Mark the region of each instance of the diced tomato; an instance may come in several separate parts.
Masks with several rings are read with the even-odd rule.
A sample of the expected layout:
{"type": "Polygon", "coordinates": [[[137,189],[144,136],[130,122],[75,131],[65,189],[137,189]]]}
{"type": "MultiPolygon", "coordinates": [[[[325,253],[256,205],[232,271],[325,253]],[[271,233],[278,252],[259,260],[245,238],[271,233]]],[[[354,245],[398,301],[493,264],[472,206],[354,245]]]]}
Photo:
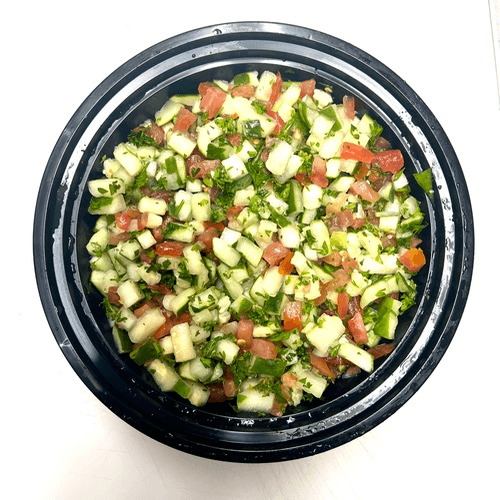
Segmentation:
{"type": "Polygon", "coordinates": [[[352,210],[350,209],[344,209],[337,214],[337,221],[338,227],[345,230],[349,227],[351,227],[354,221],[354,214],[352,210]]]}
{"type": "Polygon", "coordinates": [[[296,376],[290,372],[286,372],[281,376],[281,381],[285,386],[290,388],[295,386],[298,380],[297,376],[296,376]]]}
{"type": "Polygon", "coordinates": [[[342,292],[338,293],[337,299],[337,303],[338,315],[341,320],[346,319],[347,316],[349,311],[349,297],[348,293],[344,291],[345,292],[342,292]]]}
{"type": "Polygon", "coordinates": [[[167,321],[161,325],[154,333],[153,336],[157,339],[163,338],[164,337],[168,335],[172,326],[170,322],[167,321]]]}
{"type": "Polygon", "coordinates": [[[241,145],[242,141],[242,136],[243,135],[235,133],[237,134],[229,134],[226,136],[228,140],[231,144],[232,146],[237,147],[241,145]]]}
{"type": "Polygon", "coordinates": [[[223,90],[218,87],[212,85],[205,88],[204,93],[202,98],[200,104],[201,109],[207,112],[209,119],[212,119],[217,113],[225,102],[227,95],[223,90]]]}
{"type": "Polygon", "coordinates": [[[357,312],[361,312],[362,313],[363,311],[360,305],[360,295],[353,297],[350,298],[349,303],[349,315],[354,316],[357,312]]]}
{"type": "Polygon", "coordinates": [[[151,124],[151,128],[146,129],[146,135],[150,137],[155,141],[157,145],[161,147],[164,145],[165,137],[165,130],[153,121],[151,124]]]}
{"type": "Polygon", "coordinates": [[[373,189],[367,181],[355,181],[350,187],[350,191],[354,194],[358,195],[366,201],[371,202],[377,202],[380,198],[380,194],[373,189]]]}
{"type": "Polygon", "coordinates": [[[209,82],[201,82],[198,87],[198,93],[203,97],[207,92],[209,88],[213,87],[213,84],[209,82]]]}
{"type": "Polygon", "coordinates": [[[358,180],[364,180],[370,170],[370,168],[369,164],[365,163],[360,163],[357,168],[355,174],[354,172],[354,177],[358,180]]]}
{"type": "Polygon", "coordinates": [[[399,261],[411,272],[417,272],[426,264],[426,260],[424,252],[419,248],[412,248],[399,257],[399,261]]]}
{"type": "Polygon", "coordinates": [[[242,319],[238,321],[237,330],[235,335],[236,339],[243,342],[238,342],[241,348],[246,349],[250,349],[252,345],[253,341],[253,337],[254,323],[249,319],[242,319]]]}
{"type": "Polygon", "coordinates": [[[309,356],[311,364],[323,375],[327,377],[334,378],[335,374],[328,364],[326,358],[318,356],[311,352],[310,351],[309,356]]]}
{"type": "Polygon", "coordinates": [[[320,295],[314,299],[313,303],[317,306],[319,306],[325,302],[327,295],[328,291],[330,290],[330,286],[326,283],[320,283],[320,295]]]}
{"type": "Polygon", "coordinates": [[[333,274],[333,280],[329,282],[328,283],[330,289],[336,290],[350,282],[351,279],[349,274],[343,269],[337,269],[333,274]]]}
{"type": "Polygon", "coordinates": [[[123,231],[127,231],[129,227],[131,221],[131,217],[128,214],[124,213],[116,213],[115,215],[115,219],[117,227],[123,231]]]}
{"type": "Polygon", "coordinates": [[[357,312],[352,318],[347,321],[347,325],[350,332],[353,336],[354,340],[359,344],[366,343],[368,340],[367,334],[366,327],[364,323],[363,316],[361,312],[357,312]]]}
{"type": "Polygon", "coordinates": [[[142,252],[139,255],[139,257],[141,261],[146,263],[149,265],[153,262],[154,258],[144,251],[140,251],[142,252]]]}
{"type": "Polygon", "coordinates": [[[284,258],[279,265],[279,273],[283,275],[287,275],[291,274],[294,268],[294,266],[291,262],[291,261],[293,257],[293,252],[289,252],[284,258]]]}
{"type": "Polygon", "coordinates": [[[158,283],[159,284],[150,285],[146,285],[148,286],[146,287],[155,292],[158,292],[164,295],[172,294],[172,290],[164,284],[158,283]]]}
{"type": "Polygon", "coordinates": [[[141,213],[137,219],[137,227],[140,231],[144,230],[147,224],[149,215],[148,214],[146,211],[145,213],[141,213]]]}
{"type": "Polygon", "coordinates": [[[218,403],[226,401],[228,396],[225,394],[223,382],[208,384],[207,387],[209,391],[209,396],[207,402],[212,403],[218,403]]]}
{"type": "Polygon", "coordinates": [[[305,96],[307,95],[311,97],[313,97],[314,91],[316,86],[316,82],[314,79],[311,79],[300,82],[300,88],[301,90],[299,98],[301,99],[305,96]]]}
{"type": "Polygon", "coordinates": [[[228,220],[232,220],[236,218],[241,212],[245,207],[243,206],[232,206],[227,210],[226,215],[228,220]]]}
{"type": "Polygon", "coordinates": [[[237,387],[234,379],[234,375],[232,371],[226,366],[223,373],[223,382],[224,394],[228,397],[234,397],[237,391],[237,387]]]}
{"type": "Polygon", "coordinates": [[[276,80],[272,87],[270,97],[268,101],[268,110],[270,110],[277,100],[281,92],[282,78],[280,73],[278,72],[276,76],[276,80]]]}
{"type": "Polygon", "coordinates": [[[163,240],[163,229],[160,225],[159,227],[155,228],[152,229],[152,232],[153,236],[157,243],[161,243],[163,240]]]}
{"type": "Polygon", "coordinates": [[[298,301],[289,301],[285,306],[283,314],[283,329],[287,332],[296,328],[300,332],[302,328],[302,302],[298,301]]]}
{"type": "Polygon", "coordinates": [[[225,226],[223,222],[214,223],[210,221],[206,221],[202,223],[206,229],[213,228],[217,229],[220,233],[221,232],[224,230],[225,226]]]}
{"type": "Polygon", "coordinates": [[[313,161],[311,174],[310,178],[312,182],[320,187],[324,188],[328,186],[329,182],[326,176],[326,160],[318,156],[315,156],[313,161]]]}
{"type": "Polygon", "coordinates": [[[110,303],[115,305],[122,306],[121,302],[120,297],[117,292],[117,286],[110,286],[108,289],[107,296],[110,303]]]}
{"type": "Polygon", "coordinates": [[[245,84],[236,87],[230,90],[230,94],[234,97],[241,97],[248,98],[252,97],[255,93],[255,88],[250,84],[245,84]]]}
{"type": "Polygon", "coordinates": [[[214,226],[210,226],[201,233],[196,236],[196,241],[201,242],[204,246],[203,252],[210,252],[213,247],[213,238],[218,237],[221,231],[214,226]]]}
{"type": "Polygon", "coordinates": [[[117,245],[120,242],[127,241],[129,240],[131,236],[130,232],[125,231],[125,232],[118,233],[110,232],[109,239],[109,244],[113,245],[117,245]]]}
{"type": "Polygon", "coordinates": [[[340,156],[341,159],[347,159],[370,163],[373,159],[375,155],[371,151],[360,145],[348,142],[344,142],[341,149],[340,156]]]}
{"type": "Polygon", "coordinates": [[[260,338],[254,338],[250,350],[251,353],[264,359],[275,359],[277,356],[277,349],[274,343],[268,340],[260,338]]]}
{"type": "Polygon", "coordinates": [[[344,96],[343,100],[343,104],[346,114],[347,118],[350,120],[354,120],[355,118],[355,102],[353,97],[348,96],[344,96]]]}
{"type": "Polygon", "coordinates": [[[351,274],[354,269],[360,270],[359,269],[359,264],[356,259],[352,258],[348,255],[343,257],[342,264],[341,264],[344,271],[349,275],[351,274]]]}
{"type": "Polygon", "coordinates": [[[195,163],[192,163],[189,168],[189,175],[195,178],[202,178],[206,177],[209,172],[213,171],[221,164],[221,160],[210,160],[206,159],[195,163]]]}
{"type": "Polygon", "coordinates": [[[278,113],[271,110],[270,109],[267,113],[269,116],[275,120],[276,124],[275,128],[273,129],[273,133],[274,135],[278,135],[283,129],[285,125],[285,123],[281,117],[278,113]]]}
{"type": "Polygon", "coordinates": [[[338,267],[341,265],[342,259],[340,252],[336,251],[333,252],[333,253],[326,256],[322,258],[324,262],[334,266],[334,267],[338,267]]]}
{"type": "Polygon", "coordinates": [[[303,186],[310,184],[310,181],[307,175],[304,173],[299,172],[299,173],[296,174],[294,178],[303,186]]]}
{"type": "Polygon", "coordinates": [[[186,108],[182,107],[179,111],[172,131],[186,132],[197,120],[196,115],[186,108]]]}
{"type": "Polygon", "coordinates": [[[172,241],[165,241],[160,243],[155,246],[155,253],[160,256],[164,256],[177,257],[181,256],[183,251],[184,245],[182,242],[172,241]]]}
{"type": "Polygon", "coordinates": [[[395,174],[403,168],[404,164],[404,158],[400,150],[387,150],[375,154],[371,164],[378,164],[382,171],[391,173],[395,174]]]}
{"type": "Polygon", "coordinates": [[[374,356],[374,359],[385,356],[389,354],[394,350],[395,346],[395,344],[382,343],[369,349],[368,348],[368,352],[374,356]]]}
{"type": "Polygon", "coordinates": [[[135,316],[137,318],[141,317],[144,313],[152,308],[152,306],[151,304],[146,302],[142,305],[138,307],[133,311],[135,316]]]}
{"type": "Polygon", "coordinates": [[[191,319],[190,313],[186,312],[178,316],[168,316],[165,312],[164,315],[166,322],[153,334],[157,338],[161,338],[169,334],[172,327],[178,324],[189,322],[191,319]]]}
{"type": "Polygon", "coordinates": [[[273,404],[269,410],[269,414],[276,417],[282,417],[286,408],[286,404],[282,403],[275,396],[273,404]]]}
{"type": "Polygon", "coordinates": [[[271,266],[275,266],[276,265],[287,256],[287,254],[291,252],[290,249],[286,248],[280,241],[274,241],[267,246],[264,250],[263,255],[264,260],[271,266]]]}
{"type": "Polygon", "coordinates": [[[383,151],[391,148],[391,144],[384,138],[380,136],[379,136],[374,143],[373,146],[377,151],[383,151]]]}

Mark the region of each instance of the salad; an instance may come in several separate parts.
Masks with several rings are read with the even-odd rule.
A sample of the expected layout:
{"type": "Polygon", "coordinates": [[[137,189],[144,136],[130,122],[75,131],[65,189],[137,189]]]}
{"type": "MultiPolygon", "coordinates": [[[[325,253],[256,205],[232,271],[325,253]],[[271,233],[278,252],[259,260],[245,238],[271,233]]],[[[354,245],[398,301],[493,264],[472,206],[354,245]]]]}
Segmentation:
{"type": "Polygon", "coordinates": [[[155,116],[133,129],[125,142],[116,145],[112,157],[103,159],[103,176],[87,183],[92,197],[88,211],[97,217],[94,232],[87,245],[91,268],[91,283],[101,292],[117,349],[148,370],[161,391],[173,391],[196,406],[229,400],[235,410],[280,416],[306,401],[322,397],[326,388],[338,378],[373,371],[375,360],[391,353],[399,316],[414,304],[417,291],[413,277],[427,263],[418,236],[425,223],[419,202],[410,192],[402,153],[381,136],[383,128],[366,113],[359,117],[352,96],[335,103],[331,88],[318,88],[315,81],[284,81],[279,73],[266,71],[241,73],[232,80],[200,83],[197,94],[171,96],[155,116]]]}

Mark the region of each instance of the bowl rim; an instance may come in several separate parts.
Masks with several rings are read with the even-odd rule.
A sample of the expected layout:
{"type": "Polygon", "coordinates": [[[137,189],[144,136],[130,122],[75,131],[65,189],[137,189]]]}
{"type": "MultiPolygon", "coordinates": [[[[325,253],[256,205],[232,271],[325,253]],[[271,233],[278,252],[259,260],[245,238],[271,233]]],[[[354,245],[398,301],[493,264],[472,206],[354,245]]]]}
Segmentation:
{"type": "MultiPolygon", "coordinates": [[[[296,459],[336,447],[370,430],[402,406],[424,383],[444,354],[456,331],[467,300],[473,270],[474,238],[472,209],[464,176],[457,157],[444,131],[432,113],[410,87],[390,69],[367,53],[340,39],[311,29],[287,24],[264,22],[240,22],[208,26],[171,37],[139,53],[114,71],[83,102],[65,127],[54,148],[41,181],[33,221],[33,260],[40,299],[51,330],[66,358],[80,378],[105,406],[140,431],[161,442],[198,456],[228,461],[266,462],[296,459]],[[99,352],[83,331],[72,331],[80,321],[72,296],[61,285],[69,276],[78,277],[77,270],[57,259],[66,252],[74,252],[75,242],[64,239],[63,218],[69,218],[74,227],[79,216],[75,213],[58,215],[50,205],[56,191],[63,199],[58,209],[75,208],[67,204],[71,193],[72,177],[79,165],[79,157],[71,148],[86,143],[89,125],[119,101],[121,95],[149,85],[155,68],[188,55],[214,66],[214,55],[224,56],[222,47],[233,42],[232,51],[270,43],[277,47],[297,47],[315,54],[322,52],[349,68],[359,77],[375,82],[392,97],[394,106],[403,100],[411,116],[401,116],[402,124],[426,129],[419,138],[438,160],[435,172],[447,165],[450,182],[444,177],[436,180],[442,184],[438,199],[446,198],[442,193],[446,190],[458,211],[448,223],[453,229],[454,247],[445,250],[444,262],[453,272],[453,295],[440,286],[441,313],[427,321],[427,333],[420,346],[417,342],[401,362],[406,364],[398,379],[387,385],[387,379],[380,379],[376,388],[358,400],[356,412],[347,406],[344,418],[328,413],[309,424],[304,418],[299,425],[288,421],[288,427],[279,428],[275,417],[260,419],[240,417],[221,419],[208,414],[203,408],[192,410],[182,403],[174,404],[176,413],[168,416],[169,429],[160,429],[166,424],[155,417],[145,425],[141,414],[120,397],[131,392],[126,382],[106,367],[123,370],[108,353],[99,352]],[[213,423],[238,426],[218,434],[209,427],[213,423]],[[208,437],[196,433],[200,417],[208,437]],[[110,376],[110,380],[103,380],[103,372],[110,376]],[[182,425],[175,421],[182,415],[182,425]]],[[[137,100],[146,99],[166,85],[164,81],[137,100]]],[[[143,398],[153,397],[138,382],[143,398]]]]}

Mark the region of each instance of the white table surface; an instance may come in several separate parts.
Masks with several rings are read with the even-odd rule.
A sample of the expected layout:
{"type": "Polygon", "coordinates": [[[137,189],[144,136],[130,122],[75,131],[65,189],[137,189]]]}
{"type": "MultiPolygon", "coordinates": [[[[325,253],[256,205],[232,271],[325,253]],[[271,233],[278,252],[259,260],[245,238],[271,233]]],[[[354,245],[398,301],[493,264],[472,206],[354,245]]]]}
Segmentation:
{"type": "Polygon", "coordinates": [[[500,126],[498,94],[487,0],[422,0],[410,3],[399,0],[316,1],[298,5],[258,0],[251,2],[185,2],[178,6],[168,2],[107,1],[67,2],[12,2],[8,10],[4,9],[1,36],[2,57],[1,168],[3,178],[1,268],[3,326],[0,333],[4,347],[0,362],[3,424],[1,477],[3,491],[14,491],[8,498],[59,499],[177,499],[232,500],[333,499],[337,500],[380,499],[494,498],[498,493],[498,358],[496,342],[500,333],[496,288],[500,276],[498,250],[498,184],[500,126]],[[70,117],[87,95],[113,70],[139,52],[164,39],[190,29],[223,22],[248,20],[278,21],[310,27],[344,39],[385,63],[411,86],[436,115],[456,150],[468,183],[475,215],[476,253],[474,277],[469,300],[455,338],[445,356],[423,387],[389,419],[355,441],[313,457],[277,464],[230,464],[195,457],[162,445],[136,431],[103,406],[72,371],[52,335],[39,302],[32,263],[32,221],[39,182],[53,146],[70,117]]]}

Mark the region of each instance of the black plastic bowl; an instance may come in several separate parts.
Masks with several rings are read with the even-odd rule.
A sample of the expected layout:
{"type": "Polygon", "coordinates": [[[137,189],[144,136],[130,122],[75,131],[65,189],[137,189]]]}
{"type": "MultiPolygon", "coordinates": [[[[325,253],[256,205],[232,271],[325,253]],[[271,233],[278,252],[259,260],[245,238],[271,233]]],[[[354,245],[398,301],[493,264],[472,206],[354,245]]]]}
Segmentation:
{"type": "Polygon", "coordinates": [[[466,302],[472,274],[473,254],[473,233],[472,212],[466,184],[457,158],[444,131],[426,105],[395,73],[364,52],[343,41],[309,29],[275,23],[247,22],[208,27],[176,36],[142,52],[111,74],[84,102],[66,126],[51,155],[39,190],[34,225],[34,261],[40,296],[50,327],[66,358],[87,386],[110,410],[141,432],[174,448],[200,456],[227,461],[250,462],[282,461],[306,456],[339,446],[370,430],[401,407],[425,381],[444,354],[456,330],[466,302]],[[89,259],[85,247],[96,220],[87,213],[90,198],[86,186],[89,179],[101,176],[101,157],[112,154],[114,146],[125,139],[133,127],[151,117],[172,94],[196,92],[199,82],[217,79],[230,80],[234,75],[246,71],[280,71],[284,79],[300,80],[315,78],[319,86],[331,85],[338,103],[346,93],[355,97],[358,112],[368,112],[384,126],[384,136],[404,153],[407,177],[427,216],[427,227],[421,235],[428,262],[418,277],[419,301],[401,320],[396,337],[397,347],[388,358],[378,363],[373,374],[337,381],[329,387],[323,400],[301,406],[296,413],[277,418],[236,415],[229,404],[210,404],[198,409],[173,394],[161,393],[145,370],[116,352],[98,293],[89,286],[89,259]],[[431,167],[435,192],[431,201],[415,183],[412,174],[431,167]]]}

